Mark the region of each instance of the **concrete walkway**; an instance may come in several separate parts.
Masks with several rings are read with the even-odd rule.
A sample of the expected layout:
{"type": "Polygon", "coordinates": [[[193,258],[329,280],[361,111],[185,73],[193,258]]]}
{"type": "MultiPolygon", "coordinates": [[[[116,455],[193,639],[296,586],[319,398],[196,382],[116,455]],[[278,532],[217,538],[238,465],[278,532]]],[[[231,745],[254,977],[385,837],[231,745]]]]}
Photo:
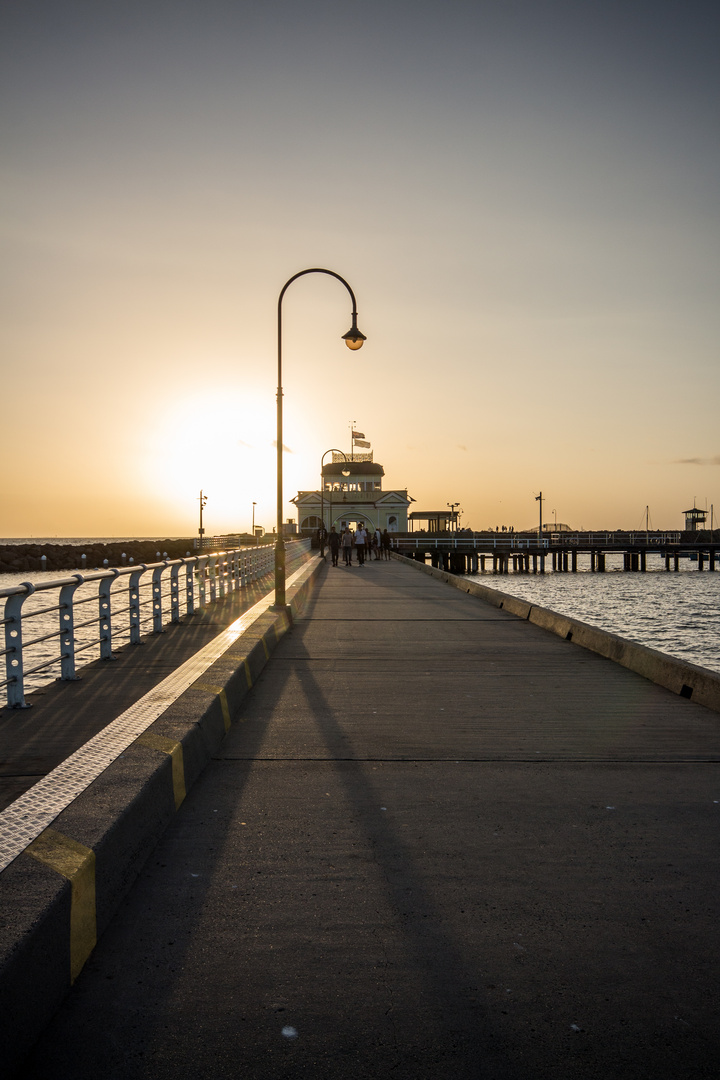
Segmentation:
{"type": "Polygon", "coordinates": [[[718,824],[720,820],[720,716],[664,690],[617,665],[395,561],[324,570],[304,617],[279,644],[216,757],[189,796],[20,1076],[29,1080],[146,1080],[438,1078],[505,1080],[715,1078],[720,1058],[718,1011],[718,824]]]}

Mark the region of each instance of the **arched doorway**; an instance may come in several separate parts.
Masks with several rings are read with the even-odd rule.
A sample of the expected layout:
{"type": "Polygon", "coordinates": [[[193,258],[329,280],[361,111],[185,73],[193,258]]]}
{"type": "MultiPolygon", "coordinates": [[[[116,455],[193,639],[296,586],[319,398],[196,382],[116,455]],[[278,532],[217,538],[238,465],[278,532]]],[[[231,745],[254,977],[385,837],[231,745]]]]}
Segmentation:
{"type": "Polygon", "coordinates": [[[374,532],[377,527],[376,523],[367,515],[361,517],[358,515],[352,517],[346,514],[340,514],[333,518],[330,526],[334,525],[337,531],[341,532],[348,523],[354,532],[359,526],[360,522],[363,522],[364,526],[369,533],[374,532]]]}

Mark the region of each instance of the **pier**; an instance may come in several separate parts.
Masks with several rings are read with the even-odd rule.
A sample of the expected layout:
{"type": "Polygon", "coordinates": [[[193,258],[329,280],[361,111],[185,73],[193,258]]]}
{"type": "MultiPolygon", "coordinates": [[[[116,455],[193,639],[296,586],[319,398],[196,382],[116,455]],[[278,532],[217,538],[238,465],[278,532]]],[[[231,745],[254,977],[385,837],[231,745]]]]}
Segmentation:
{"type": "Polygon", "coordinates": [[[588,556],[591,572],[605,572],[607,554],[623,555],[623,571],[647,571],[649,557],[662,557],[665,571],[679,571],[682,560],[690,559],[697,563],[699,570],[715,571],[720,549],[714,532],[704,539],[693,533],[687,540],[678,533],[560,533],[538,537],[536,533],[512,534],[475,534],[449,533],[441,535],[411,533],[392,538],[395,552],[456,574],[499,573],[543,573],[550,568],[555,572],[578,572],[578,555],[588,556]]]}
{"type": "MultiPolygon", "coordinates": [[[[65,878],[36,852],[20,854],[0,875],[0,902],[11,915],[1,936],[0,1005],[6,1022],[3,1052],[23,1080],[112,1076],[115,1080],[311,1076],[316,1080],[355,1078],[554,1080],[714,1075],[720,1049],[716,958],[720,944],[717,891],[717,827],[720,810],[720,678],[497,593],[488,599],[443,570],[398,557],[347,569],[312,559],[289,590],[293,619],[267,608],[52,825],[49,840],[92,855],[99,942],[78,955],[78,925],[87,925],[89,911],[74,900],[74,871],[65,878]]],[[[87,684],[113,714],[112,683],[130,681],[140,650],[108,668],[93,664],[87,684]]],[[[55,714],[59,741],[76,711],[84,687],[57,685],[45,695],[55,714]]],[[[171,674],[174,630],[155,649],[164,674],[171,674]]],[[[27,734],[35,709],[20,714],[27,734]]]]}

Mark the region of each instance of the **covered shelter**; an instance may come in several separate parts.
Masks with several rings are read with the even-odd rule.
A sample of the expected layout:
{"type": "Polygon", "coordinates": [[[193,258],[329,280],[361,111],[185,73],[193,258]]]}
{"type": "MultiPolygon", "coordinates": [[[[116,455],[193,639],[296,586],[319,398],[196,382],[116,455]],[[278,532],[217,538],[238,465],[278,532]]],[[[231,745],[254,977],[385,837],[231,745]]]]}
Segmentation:
{"type": "Polygon", "coordinates": [[[410,531],[416,531],[416,522],[418,531],[425,531],[429,533],[439,533],[457,530],[458,511],[448,509],[444,510],[413,511],[409,516],[410,531]]]}

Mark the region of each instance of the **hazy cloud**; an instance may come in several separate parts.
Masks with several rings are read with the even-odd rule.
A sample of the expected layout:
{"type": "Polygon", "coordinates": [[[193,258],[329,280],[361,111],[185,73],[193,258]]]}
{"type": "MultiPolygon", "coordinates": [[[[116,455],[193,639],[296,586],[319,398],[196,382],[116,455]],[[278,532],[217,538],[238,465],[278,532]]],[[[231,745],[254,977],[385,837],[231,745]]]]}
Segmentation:
{"type": "Polygon", "coordinates": [[[720,454],[719,454],[709,458],[703,458],[697,457],[685,459],[678,459],[673,462],[675,464],[709,466],[720,465],[720,454]]]}
{"type": "Polygon", "coordinates": [[[467,452],[467,448],[466,446],[461,444],[457,444],[458,448],[462,450],[463,451],[467,452]]]}

